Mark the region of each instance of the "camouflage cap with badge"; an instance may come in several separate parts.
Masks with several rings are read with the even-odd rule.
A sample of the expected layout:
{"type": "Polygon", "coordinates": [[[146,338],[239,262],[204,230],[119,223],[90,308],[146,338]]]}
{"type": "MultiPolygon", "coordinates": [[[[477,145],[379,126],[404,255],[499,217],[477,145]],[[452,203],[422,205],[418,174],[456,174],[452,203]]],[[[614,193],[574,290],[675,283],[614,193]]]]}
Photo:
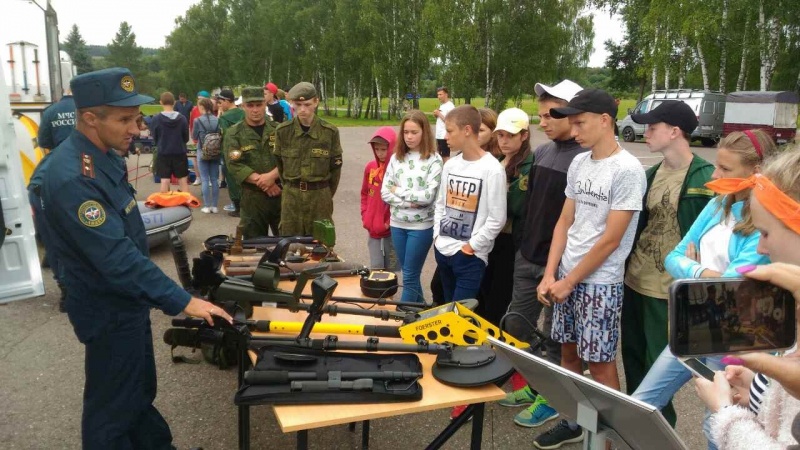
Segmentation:
{"type": "Polygon", "coordinates": [[[296,101],[301,101],[310,100],[317,97],[317,92],[313,84],[308,82],[301,82],[293,86],[288,93],[289,100],[296,101]]]}
{"type": "Polygon", "coordinates": [[[126,107],[139,106],[153,101],[154,98],[139,94],[136,88],[136,83],[129,69],[116,67],[95,71],[79,75],[71,80],[70,86],[75,104],[78,109],[107,105],[119,107],[126,107]]]}
{"type": "Polygon", "coordinates": [[[263,88],[256,86],[246,86],[242,91],[241,97],[243,103],[254,102],[265,102],[263,88]]]}

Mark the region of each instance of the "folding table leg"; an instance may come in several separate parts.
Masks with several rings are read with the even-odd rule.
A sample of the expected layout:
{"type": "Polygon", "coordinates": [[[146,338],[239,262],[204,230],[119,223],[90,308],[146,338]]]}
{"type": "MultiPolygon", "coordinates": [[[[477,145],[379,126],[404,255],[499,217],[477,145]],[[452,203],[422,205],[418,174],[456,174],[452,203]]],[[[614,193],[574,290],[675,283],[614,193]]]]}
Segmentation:
{"type": "Polygon", "coordinates": [[[368,450],[369,446],[369,442],[370,424],[369,420],[366,420],[362,422],[362,450],[368,450]]]}
{"type": "Polygon", "coordinates": [[[307,450],[308,448],[308,430],[302,430],[297,432],[297,449],[300,450],[307,450]]]}
{"type": "Polygon", "coordinates": [[[479,403],[474,405],[471,439],[471,444],[470,446],[471,450],[480,450],[482,441],[483,423],[484,419],[485,403],[479,403]]]}

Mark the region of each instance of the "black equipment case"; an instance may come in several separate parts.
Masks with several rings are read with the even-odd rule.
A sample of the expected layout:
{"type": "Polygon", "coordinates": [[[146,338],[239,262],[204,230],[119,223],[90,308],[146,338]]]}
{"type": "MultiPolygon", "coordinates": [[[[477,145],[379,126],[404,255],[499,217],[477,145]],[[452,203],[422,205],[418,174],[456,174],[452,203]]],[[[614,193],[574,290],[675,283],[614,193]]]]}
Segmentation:
{"type": "Polygon", "coordinates": [[[422,388],[417,379],[388,380],[382,379],[373,380],[369,389],[353,387],[353,380],[343,381],[337,378],[337,373],[370,372],[415,372],[422,375],[422,366],[417,355],[408,353],[398,354],[369,353],[328,352],[321,350],[295,347],[290,345],[266,345],[257,350],[257,361],[254,369],[256,374],[267,371],[271,374],[291,372],[306,375],[317,373],[311,384],[317,384],[312,389],[302,389],[302,381],[281,380],[277,376],[267,384],[248,384],[246,375],[244,384],[236,394],[234,400],[236,405],[281,404],[349,404],[414,401],[422,399],[422,388]],[[324,385],[320,390],[320,382],[324,385]]]}

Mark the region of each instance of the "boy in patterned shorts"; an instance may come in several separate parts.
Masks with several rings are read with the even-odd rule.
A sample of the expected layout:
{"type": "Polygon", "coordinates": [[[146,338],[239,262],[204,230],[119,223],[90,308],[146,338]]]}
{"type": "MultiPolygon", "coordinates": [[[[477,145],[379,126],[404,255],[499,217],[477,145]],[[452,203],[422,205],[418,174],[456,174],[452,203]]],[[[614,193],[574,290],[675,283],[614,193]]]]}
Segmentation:
{"type": "MultiPolygon", "coordinates": [[[[572,135],[581,146],[592,150],[574,157],[567,174],[566,200],[559,219],[554,229],[553,238],[543,278],[537,289],[538,300],[548,306],[554,303],[552,338],[562,345],[561,367],[582,374],[582,361],[586,362],[594,380],[614,389],[619,389],[619,379],[615,362],[623,293],[624,263],[632,247],[646,184],[645,174],[640,162],[617,143],[614,131],[617,107],[613,97],[600,89],[583,89],[564,107],[550,109],[553,118],[569,118],[572,135]]],[[[534,445],[540,448],[556,448],[564,443],[581,441],[582,432],[576,424],[562,420],[557,426],[536,438],[534,445]]]]}

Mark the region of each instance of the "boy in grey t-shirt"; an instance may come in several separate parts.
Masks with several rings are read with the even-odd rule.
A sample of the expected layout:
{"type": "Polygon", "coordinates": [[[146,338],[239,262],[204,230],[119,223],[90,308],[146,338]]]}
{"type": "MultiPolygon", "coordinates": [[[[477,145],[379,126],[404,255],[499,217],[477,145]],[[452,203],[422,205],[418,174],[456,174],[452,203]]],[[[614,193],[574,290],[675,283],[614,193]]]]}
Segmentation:
{"type": "Polygon", "coordinates": [[[583,89],[565,107],[550,109],[553,117],[569,117],[573,135],[582,146],[591,148],[591,152],[579,155],[573,160],[568,172],[567,199],[556,227],[543,280],[537,290],[540,301],[547,304],[555,302],[552,337],[562,344],[562,367],[581,373],[581,360],[587,361],[594,380],[619,390],[619,380],[615,362],[623,291],[624,263],[631,249],[646,183],[644,170],[636,158],[620,147],[613,134],[617,107],[613,98],[603,90],[583,89]]]}
{"type": "MultiPolygon", "coordinates": [[[[554,304],[551,338],[561,344],[561,366],[576,373],[582,373],[582,361],[586,361],[593,379],[619,391],[619,378],[615,361],[623,294],[624,262],[631,250],[646,183],[645,173],[639,161],[620,146],[615,137],[614,129],[617,106],[613,97],[600,89],[585,89],[578,92],[565,107],[551,108],[550,115],[555,118],[569,117],[571,134],[579,145],[592,151],[575,157],[569,167],[567,176],[566,199],[559,219],[554,229],[552,242],[543,278],[537,289],[537,298],[547,306],[554,304]]],[[[582,432],[576,423],[563,420],[554,427],[536,438],[533,444],[539,448],[555,448],[564,443],[582,441],[582,432]]]]}

